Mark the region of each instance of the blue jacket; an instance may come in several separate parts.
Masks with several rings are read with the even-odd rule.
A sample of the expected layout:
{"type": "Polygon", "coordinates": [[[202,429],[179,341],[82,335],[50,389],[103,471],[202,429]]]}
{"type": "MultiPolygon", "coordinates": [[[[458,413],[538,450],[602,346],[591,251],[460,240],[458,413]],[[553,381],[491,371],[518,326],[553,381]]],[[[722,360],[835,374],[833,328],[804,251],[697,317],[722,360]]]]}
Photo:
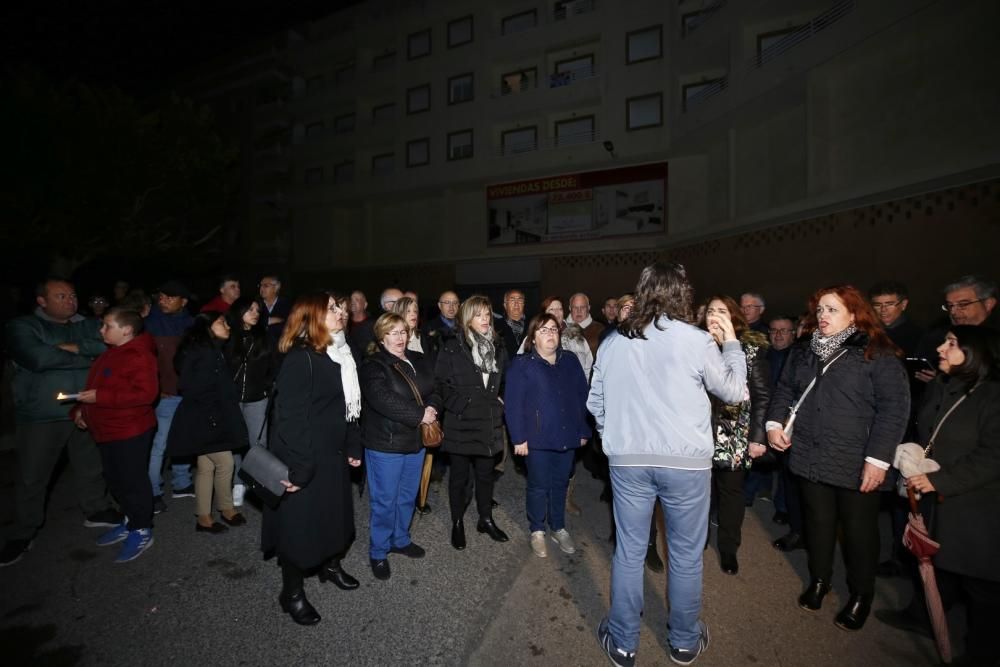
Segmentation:
{"type": "Polygon", "coordinates": [[[558,349],[555,364],[550,364],[535,352],[515,356],[509,368],[504,396],[506,418],[510,440],[514,444],[528,443],[529,449],[566,450],[580,447],[580,439],[590,438],[592,433],[587,421],[586,403],[588,392],[588,384],[581,365],[575,354],[558,349]]]}

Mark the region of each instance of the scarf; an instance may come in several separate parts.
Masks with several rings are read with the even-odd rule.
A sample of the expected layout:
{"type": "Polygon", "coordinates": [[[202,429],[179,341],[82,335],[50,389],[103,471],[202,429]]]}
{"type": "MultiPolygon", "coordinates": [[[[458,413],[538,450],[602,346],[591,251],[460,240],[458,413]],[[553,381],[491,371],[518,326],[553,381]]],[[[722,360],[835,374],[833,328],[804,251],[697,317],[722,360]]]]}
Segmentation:
{"type": "Polygon", "coordinates": [[[495,357],[496,353],[493,342],[486,336],[476,331],[470,329],[468,333],[468,339],[472,352],[474,364],[481,373],[487,374],[498,371],[495,357]]]}
{"type": "Polygon", "coordinates": [[[333,334],[333,343],[327,347],[327,353],[330,358],[341,367],[341,376],[346,408],[346,416],[348,421],[355,421],[359,418],[361,411],[361,392],[358,380],[356,363],[346,339],[345,333],[341,330],[333,334]]]}
{"type": "Polygon", "coordinates": [[[524,334],[524,320],[515,320],[505,319],[506,322],[513,333],[517,341],[522,341],[524,334]]]}
{"type": "Polygon", "coordinates": [[[812,332],[812,337],[810,346],[812,351],[825,362],[840,348],[845,341],[857,331],[855,325],[851,325],[842,331],[827,337],[823,337],[820,333],[818,329],[812,332]]]}

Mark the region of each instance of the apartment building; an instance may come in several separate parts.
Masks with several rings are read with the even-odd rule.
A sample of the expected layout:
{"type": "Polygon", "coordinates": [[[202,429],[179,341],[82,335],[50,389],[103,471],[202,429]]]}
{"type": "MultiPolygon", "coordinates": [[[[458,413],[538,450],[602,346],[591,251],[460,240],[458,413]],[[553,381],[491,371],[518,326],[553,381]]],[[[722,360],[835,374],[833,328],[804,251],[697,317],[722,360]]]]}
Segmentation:
{"type": "MultiPolygon", "coordinates": [[[[666,254],[679,255],[713,273],[705,284],[730,290],[735,278],[760,263],[749,240],[746,249],[715,263],[718,244],[780,228],[801,239],[782,252],[816,252],[794,225],[922,195],[985,184],[984,206],[977,215],[942,222],[943,210],[902,227],[870,226],[876,244],[857,238],[857,228],[829,223],[817,245],[830,249],[849,279],[860,281],[907,265],[876,250],[881,239],[900,236],[905,250],[931,261],[935,224],[998,235],[977,221],[997,211],[996,180],[1000,174],[1000,131],[993,119],[1000,97],[987,64],[1000,61],[1000,48],[990,29],[1000,17],[997,3],[987,0],[624,0],[501,0],[475,3],[453,0],[369,0],[212,64],[192,90],[214,104],[244,147],[240,248],[256,261],[288,263],[296,273],[343,274],[377,283],[400,281],[429,290],[445,284],[536,283],[553,292],[577,285],[602,293],[628,287],[642,262],[666,254]]],[[[971,248],[927,277],[971,271],[988,261],[984,252],[971,248]]],[[[806,279],[839,279],[812,261],[800,264],[806,279]]],[[[760,280],[781,280],[781,273],[765,271],[760,280]]]]}

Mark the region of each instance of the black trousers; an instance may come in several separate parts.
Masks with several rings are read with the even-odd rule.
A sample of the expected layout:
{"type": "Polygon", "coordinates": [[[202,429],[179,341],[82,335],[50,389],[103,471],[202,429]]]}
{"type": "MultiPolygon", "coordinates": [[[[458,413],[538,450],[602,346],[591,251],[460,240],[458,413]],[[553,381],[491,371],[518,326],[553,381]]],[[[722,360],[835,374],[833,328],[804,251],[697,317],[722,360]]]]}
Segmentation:
{"type": "Polygon", "coordinates": [[[803,514],[799,478],[792,473],[789,467],[789,452],[777,452],[783,484],[785,504],[789,520],[789,528],[791,532],[803,533],[803,514]]]}
{"type": "Polygon", "coordinates": [[[148,473],[148,464],[155,429],[151,429],[139,435],[125,440],[105,442],[98,445],[103,464],[104,475],[110,491],[118,502],[127,518],[130,530],[152,528],[153,508],[152,488],[148,473]]]}
{"type": "Polygon", "coordinates": [[[743,486],[746,475],[746,470],[729,470],[713,468],[712,475],[713,485],[717,500],[716,504],[718,523],[717,544],[720,553],[736,553],[741,543],[742,525],[745,514],[745,502],[743,486]]]}
{"type": "Polygon", "coordinates": [[[811,578],[831,582],[838,526],[842,525],[843,533],[842,550],[849,589],[852,594],[873,595],[879,555],[879,540],[878,517],[881,497],[878,492],[862,493],[858,490],[846,489],[799,478],[804,518],[804,534],[808,555],[808,565],[811,578]]]}
{"type": "Polygon", "coordinates": [[[463,518],[467,502],[466,491],[470,477],[470,471],[474,471],[475,483],[475,496],[479,519],[492,519],[492,507],[494,458],[490,456],[469,456],[452,453],[450,457],[449,490],[449,500],[452,522],[457,521],[463,518]]]}
{"type": "Polygon", "coordinates": [[[957,603],[965,601],[967,616],[966,650],[965,657],[974,658],[981,664],[995,665],[1000,657],[1000,645],[996,641],[995,635],[997,624],[1000,619],[1000,582],[972,577],[941,569],[935,568],[936,577],[943,607],[947,610],[957,603]]]}

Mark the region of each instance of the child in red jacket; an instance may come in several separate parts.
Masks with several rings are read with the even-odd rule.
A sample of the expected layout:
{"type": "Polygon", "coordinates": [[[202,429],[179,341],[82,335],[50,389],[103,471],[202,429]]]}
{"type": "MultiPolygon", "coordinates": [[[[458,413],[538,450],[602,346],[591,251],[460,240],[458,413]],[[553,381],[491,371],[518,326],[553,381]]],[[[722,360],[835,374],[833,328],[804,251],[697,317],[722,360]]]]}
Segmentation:
{"type": "Polygon", "coordinates": [[[152,527],[153,507],[152,490],[147,470],[152,441],[157,422],[153,406],[158,396],[158,369],[153,338],[144,332],[142,318],[137,312],[115,307],[104,315],[101,335],[108,348],[91,366],[85,390],[78,395],[78,404],[71,413],[78,428],[90,430],[101,454],[105,476],[110,490],[118,501],[126,517],[123,522],[100,537],[96,545],[103,546],[124,542],[114,562],[123,563],[138,558],[153,542],[152,527]]]}

